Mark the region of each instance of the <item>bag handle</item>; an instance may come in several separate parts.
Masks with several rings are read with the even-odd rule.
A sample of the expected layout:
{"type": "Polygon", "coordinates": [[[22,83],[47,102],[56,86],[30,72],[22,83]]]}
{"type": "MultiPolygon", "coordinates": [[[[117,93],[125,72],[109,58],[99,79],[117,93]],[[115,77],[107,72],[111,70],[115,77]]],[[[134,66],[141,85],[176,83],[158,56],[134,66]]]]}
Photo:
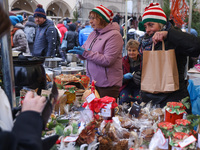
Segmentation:
{"type": "MultiPolygon", "coordinates": [[[[165,51],[165,45],[163,39],[162,42],[162,51],[165,51]]],[[[152,51],[154,51],[155,50],[154,43],[152,45],[152,51]]]]}

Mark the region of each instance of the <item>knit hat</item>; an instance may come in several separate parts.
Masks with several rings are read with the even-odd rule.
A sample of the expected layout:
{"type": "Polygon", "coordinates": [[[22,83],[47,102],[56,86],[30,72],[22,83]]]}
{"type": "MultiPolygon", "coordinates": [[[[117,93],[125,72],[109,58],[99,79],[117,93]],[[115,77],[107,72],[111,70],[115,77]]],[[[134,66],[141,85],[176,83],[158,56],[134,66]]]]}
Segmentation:
{"type": "Polygon", "coordinates": [[[142,17],[142,22],[139,23],[139,30],[145,31],[144,24],[144,23],[149,22],[155,22],[159,23],[166,24],[167,20],[166,14],[165,14],[163,10],[160,6],[159,3],[151,3],[150,5],[146,7],[142,17]]]}
{"type": "Polygon", "coordinates": [[[46,14],[44,10],[42,5],[40,4],[38,4],[36,9],[34,13],[34,17],[42,17],[46,19],[46,14]]]}
{"type": "Polygon", "coordinates": [[[76,30],[76,25],[77,24],[73,23],[69,25],[69,30],[74,31],[76,30]]]}
{"type": "Polygon", "coordinates": [[[16,24],[20,22],[19,18],[16,16],[9,16],[9,18],[13,26],[17,25],[16,24]]]}
{"type": "Polygon", "coordinates": [[[113,15],[114,15],[112,11],[113,10],[111,10],[107,8],[102,5],[98,6],[91,10],[94,12],[98,13],[106,22],[110,23],[113,19],[113,15]]]}
{"type": "Polygon", "coordinates": [[[28,21],[33,22],[35,22],[34,18],[31,14],[28,18],[28,21]]]}
{"type": "Polygon", "coordinates": [[[21,15],[17,15],[18,18],[20,22],[20,24],[23,20],[23,16],[21,15]]]}

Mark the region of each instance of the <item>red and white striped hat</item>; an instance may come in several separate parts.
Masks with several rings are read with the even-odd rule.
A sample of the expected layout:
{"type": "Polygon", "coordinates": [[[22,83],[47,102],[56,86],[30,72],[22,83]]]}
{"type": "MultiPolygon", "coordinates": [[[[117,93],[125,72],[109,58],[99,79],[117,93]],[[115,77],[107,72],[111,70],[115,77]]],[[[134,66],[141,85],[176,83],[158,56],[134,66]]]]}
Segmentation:
{"type": "Polygon", "coordinates": [[[106,22],[110,23],[113,19],[113,15],[114,15],[112,11],[113,10],[111,10],[107,8],[102,5],[98,6],[91,10],[94,12],[98,13],[102,18],[106,20],[106,22]]]}
{"type": "Polygon", "coordinates": [[[147,22],[155,22],[159,23],[166,24],[167,20],[166,14],[165,14],[163,10],[160,6],[159,3],[151,3],[150,5],[146,7],[142,17],[142,22],[143,24],[147,22]]]}

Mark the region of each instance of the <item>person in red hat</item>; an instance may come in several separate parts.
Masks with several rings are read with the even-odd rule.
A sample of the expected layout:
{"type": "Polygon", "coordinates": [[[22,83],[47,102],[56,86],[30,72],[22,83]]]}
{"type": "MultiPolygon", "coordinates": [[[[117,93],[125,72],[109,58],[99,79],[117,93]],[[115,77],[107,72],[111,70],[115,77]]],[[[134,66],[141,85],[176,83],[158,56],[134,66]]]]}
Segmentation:
{"type": "Polygon", "coordinates": [[[113,12],[109,9],[102,5],[96,7],[90,11],[89,16],[91,26],[95,31],[91,32],[86,41],[81,47],[75,47],[68,52],[79,54],[80,58],[87,60],[87,74],[90,78],[90,81],[95,80],[96,82],[95,86],[101,97],[108,96],[112,97],[117,98],[119,94],[119,89],[122,85],[123,72],[122,69],[122,53],[123,41],[118,23],[112,22],[113,16],[113,12]]]}
{"type": "Polygon", "coordinates": [[[139,39],[140,42],[140,46],[139,51],[142,56],[143,52],[144,51],[148,51],[152,50],[152,45],[154,42],[155,46],[155,50],[163,49],[162,48],[162,42],[160,41],[164,40],[166,50],[167,49],[175,49],[176,58],[178,71],[179,75],[179,90],[169,93],[164,93],[154,94],[146,92],[142,92],[141,95],[143,101],[146,102],[152,101],[154,105],[155,104],[160,104],[161,108],[165,106],[167,102],[172,101],[177,101],[177,102],[186,97],[189,96],[187,89],[187,85],[186,85],[184,76],[186,63],[187,61],[187,56],[197,57],[199,55],[200,51],[200,47],[199,43],[200,43],[199,39],[194,36],[187,33],[184,33],[174,28],[170,22],[167,19],[166,15],[163,10],[160,6],[159,3],[151,3],[150,5],[146,7],[142,17],[142,22],[139,23],[139,29],[146,32],[144,36],[139,39]]]}

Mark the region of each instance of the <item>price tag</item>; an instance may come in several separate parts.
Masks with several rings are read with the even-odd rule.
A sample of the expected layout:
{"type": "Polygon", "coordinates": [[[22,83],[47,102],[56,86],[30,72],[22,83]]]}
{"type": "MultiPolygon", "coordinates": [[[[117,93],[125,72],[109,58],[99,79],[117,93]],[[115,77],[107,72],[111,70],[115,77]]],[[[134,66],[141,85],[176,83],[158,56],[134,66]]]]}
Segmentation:
{"type": "Polygon", "coordinates": [[[111,109],[101,109],[101,116],[106,117],[111,117],[111,109]]]}
{"type": "Polygon", "coordinates": [[[155,134],[157,134],[154,136],[159,137],[160,142],[159,142],[161,146],[164,146],[166,143],[166,139],[163,134],[161,130],[159,129],[158,129],[155,134]]]}
{"type": "Polygon", "coordinates": [[[196,138],[192,135],[190,136],[184,140],[180,142],[178,142],[179,146],[182,148],[183,148],[192,143],[196,141],[196,138]]]}
{"type": "Polygon", "coordinates": [[[67,142],[73,142],[77,140],[78,136],[73,137],[69,136],[68,136],[62,141],[67,142]]]}
{"type": "Polygon", "coordinates": [[[141,111],[141,106],[136,104],[137,103],[133,103],[133,104],[129,113],[135,117],[137,118],[139,115],[140,109],[141,111]]]}
{"type": "Polygon", "coordinates": [[[95,96],[93,92],[91,95],[90,93],[90,95],[86,97],[87,102],[89,103],[95,99],[95,96]]]}

